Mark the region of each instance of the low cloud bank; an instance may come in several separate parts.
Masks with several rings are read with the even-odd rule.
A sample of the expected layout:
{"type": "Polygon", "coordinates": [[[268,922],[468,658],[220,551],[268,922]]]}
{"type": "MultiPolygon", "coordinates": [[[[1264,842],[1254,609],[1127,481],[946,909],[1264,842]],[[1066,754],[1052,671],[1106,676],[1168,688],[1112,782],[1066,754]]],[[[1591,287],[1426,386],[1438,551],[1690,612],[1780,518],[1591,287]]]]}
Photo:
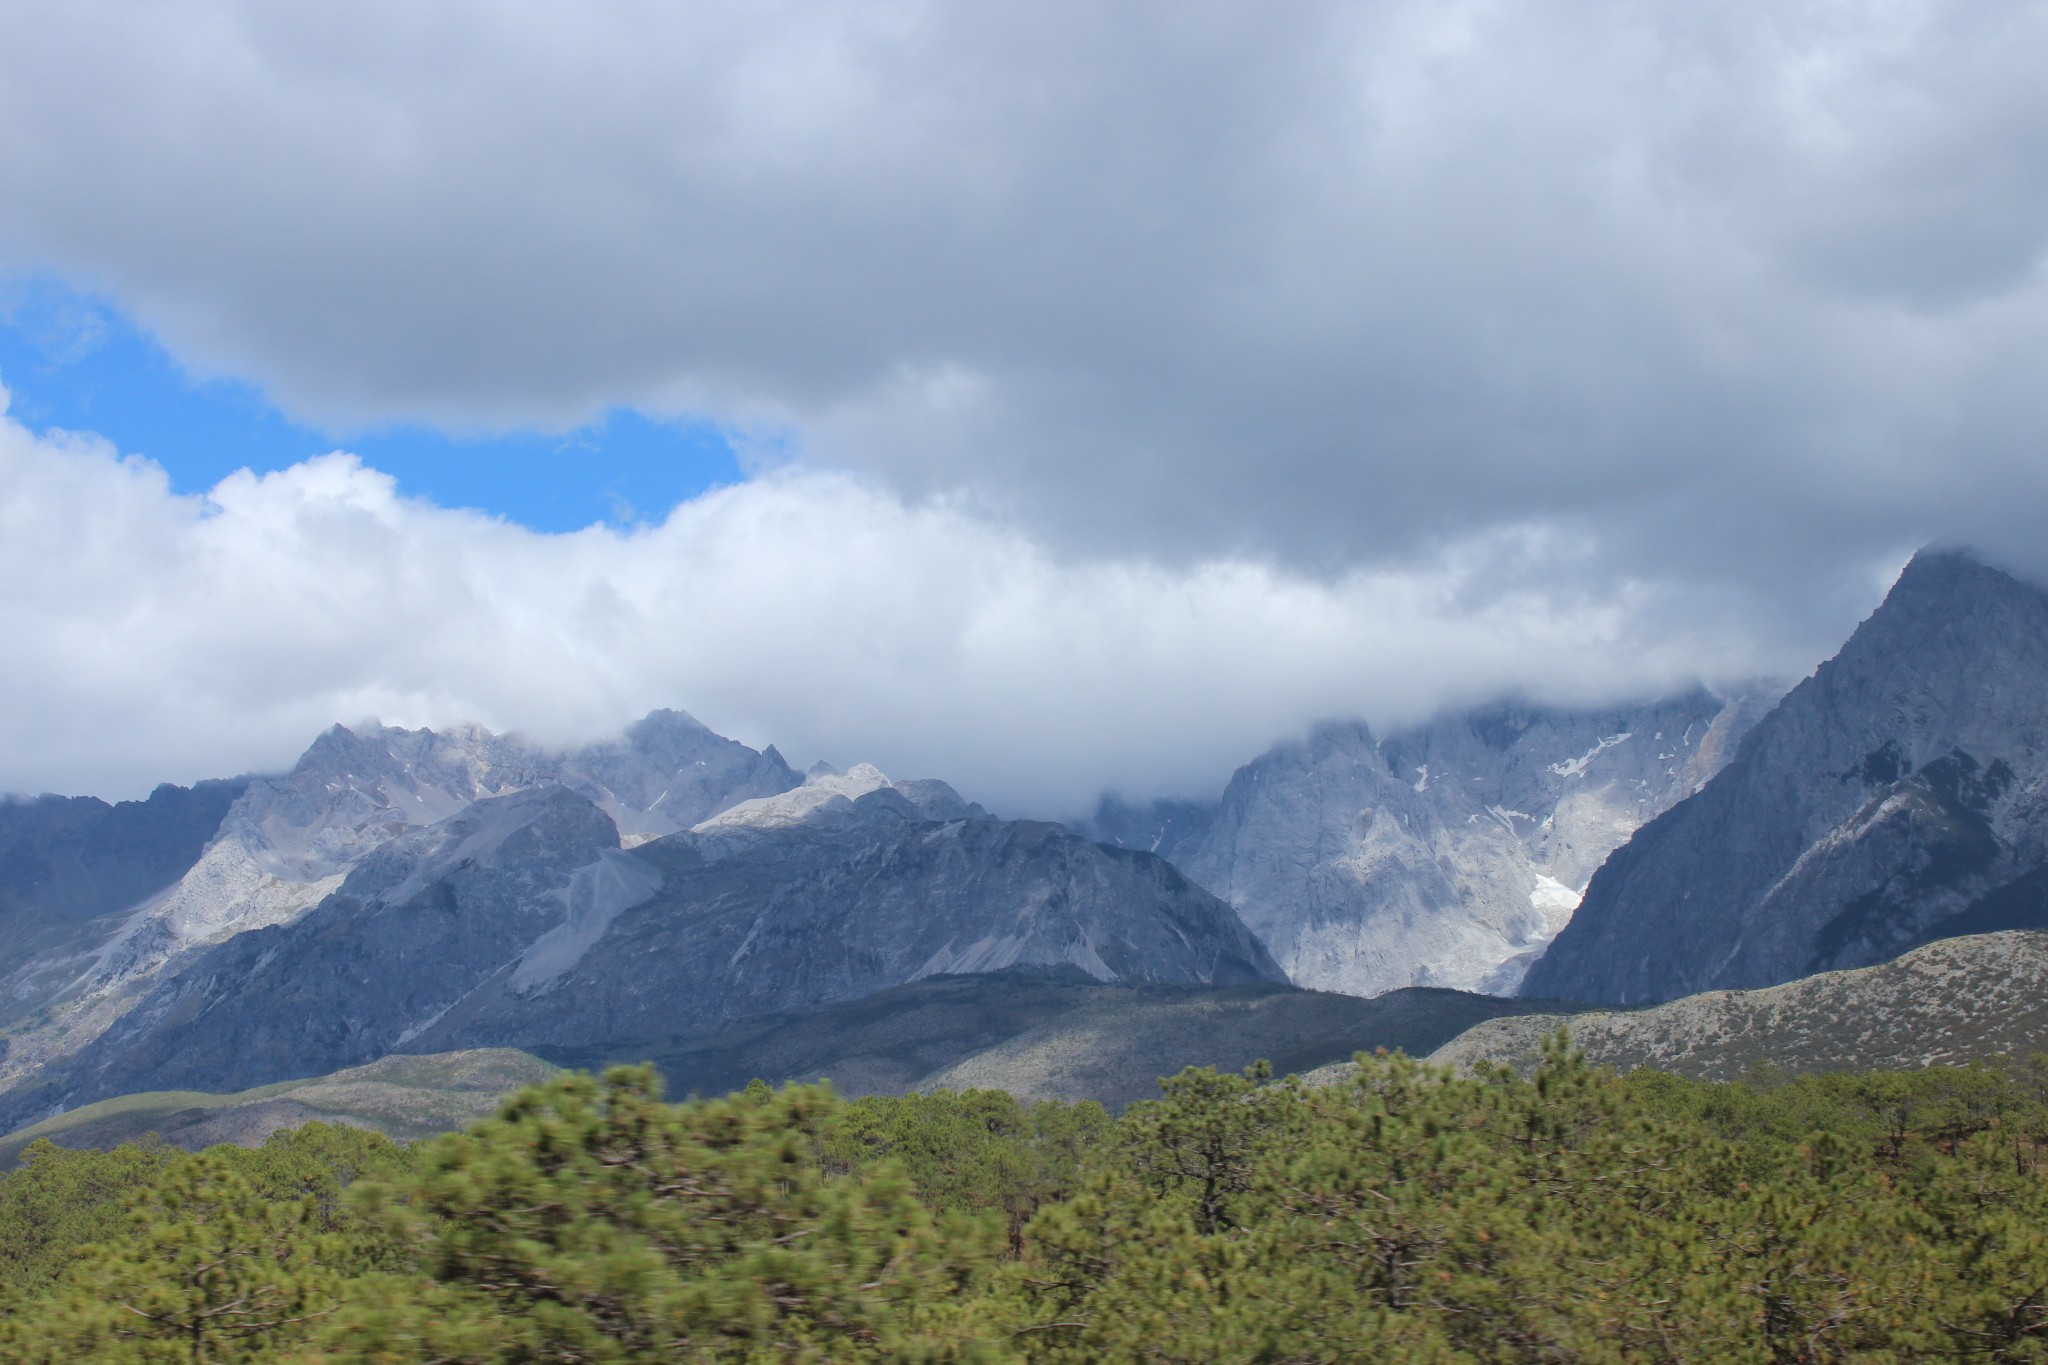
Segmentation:
{"type": "MultiPolygon", "coordinates": [[[[1706,678],[1803,671],[1833,642],[1759,635],[1756,603],[1642,578],[1587,588],[1584,548],[1555,529],[1529,523],[1442,545],[1409,563],[1317,577],[1248,558],[1215,558],[1184,565],[1056,554],[1020,530],[943,500],[918,503],[847,475],[788,471],[683,503],[658,525],[552,534],[400,497],[388,477],[339,452],[269,475],[235,474],[203,496],[175,495],[160,468],[89,437],[40,436],[0,417],[0,633],[0,790],[138,795],[154,783],[284,767],[327,724],[373,716],[401,725],[477,722],[561,742],[599,736],[656,706],[676,706],[751,744],[777,743],[792,760],[872,761],[896,776],[940,775],[1007,813],[1071,814],[1107,788],[1135,796],[1213,792],[1235,764],[1318,717],[1356,714],[1386,725],[1510,690],[1565,701],[1648,694],[1706,678]]],[[[1841,629],[1875,601],[1894,562],[1842,580],[1841,629]]]]}

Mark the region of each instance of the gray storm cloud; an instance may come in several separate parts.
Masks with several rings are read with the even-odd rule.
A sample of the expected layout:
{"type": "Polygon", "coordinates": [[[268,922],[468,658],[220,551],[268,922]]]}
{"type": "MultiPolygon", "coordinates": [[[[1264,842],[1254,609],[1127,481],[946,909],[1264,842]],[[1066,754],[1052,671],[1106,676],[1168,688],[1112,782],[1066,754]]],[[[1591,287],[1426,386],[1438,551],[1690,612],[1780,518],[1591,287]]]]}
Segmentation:
{"type": "Polygon", "coordinates": [[[1537,515],[1584,525],[1626,566],[1740,575],[1759,554],[1807,570],[1918,535],[2009,534],[1999,508],[2042,493],[2048,198],[2048,8],[2040,4],[1339,4],[365,5],[331,8],[168,0],[153,6],[11,6],[0,19],[0,252],[107,290],[192,364],[254,377],[292,410],[338,427],[400,417],[485,426],[574,422],[613,402],[793,425],[806,457],[870,469],[913,491],[965,489],[1060,542],[1187,554],[1251,548],[1325,565],[1406,554],[1434,538],[1537,515]]]}
{"type": "MultiPolygon", "coordinates": [[[[719,507],[852,488],[894,516],[982,526],[1053,575],[1106,564],[1180,583],[1227,565],[1325,601],[1390,583],[1437,585],[1407,639],[1511,600],[1626,608],[1659,648],[1708,640],[1695,664],[1819,658],[1872,599],[1872,578],[1922,540],[1972,544],[2017,567],[2045,573],[2048,176],[2048,4],[1833,4],[1161,3],[521,5],[376,3],[330,8],[167,0],[154,5],[11,6],[0,12],[0,269],[49,270],[111,297],[192,367],[251,377],[292,413],[337,431],[399,418],[473,429],[571,424],[616,403],[774,432],[776,481],[719,507]]],[[[1572,687],[1631,687],[1640,672],[1580,661],[1572,687]]],[[[1515,681],[1493,666],[1421,671],[1450,695],[1460,680],[1515,681]]],[[[1333,685],[1318,705],[1401,708],[1333,685]]],[[[1245,726],[1301,720],[1298,696],[1245,726]]]]}

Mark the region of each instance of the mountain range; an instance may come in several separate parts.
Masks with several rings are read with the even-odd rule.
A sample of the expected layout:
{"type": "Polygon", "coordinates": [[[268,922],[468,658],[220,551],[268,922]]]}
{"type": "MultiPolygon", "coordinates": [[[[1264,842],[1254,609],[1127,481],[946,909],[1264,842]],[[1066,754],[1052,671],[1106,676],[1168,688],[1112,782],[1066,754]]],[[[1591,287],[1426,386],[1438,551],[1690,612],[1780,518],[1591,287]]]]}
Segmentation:
{"type": "Polygon", "coordinates": [[[653,713],[613,741],[564,751],[479,729],[330,728],[286,774],[160,788],[142,803],[50,797],[0,803],[0,1131],[138,1090],[242,1091],[406,1055],[512,1047],[562,1062],[662,1055],[683,1085],[724,1085],[749,1066],[793,1077],[827,1065],[883,1085],[997,1083],[1058,1094],[1094,1084],[1124,1100],[1144,1066],[1236,1057],[1251,1039],[1306,1067],[1359,1045],[1437,1046],[1466,1025],[1519,1009],[1507,996],[1634,1005],[1879,963],[1937,938],[2048,925],[2047,595],[1967,554],[1923,552],[1836,657],[1790,690],[1758,683],[1581,710],[1509,700],[1378,733],[1359,720],[1331,720],[1248,761],[1212,800],[1103,803],[1067,824],[999,818],[938,779],[894,781],[872,766],[798,770],[670,710],[653,713]],[[1331,1002],[1378,997],[1367,1015],[1331,1002]]]}

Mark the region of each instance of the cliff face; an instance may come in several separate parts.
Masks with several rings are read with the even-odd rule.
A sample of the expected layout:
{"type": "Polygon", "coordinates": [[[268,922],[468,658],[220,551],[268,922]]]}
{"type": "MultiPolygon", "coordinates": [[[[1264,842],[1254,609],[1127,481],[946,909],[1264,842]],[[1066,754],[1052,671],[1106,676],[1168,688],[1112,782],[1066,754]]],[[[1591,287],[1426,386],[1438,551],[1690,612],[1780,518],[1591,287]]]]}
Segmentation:
{"type": "Polygon", "coordinates": [[[1070,965],[1099,981],[1201,985],[1285,982],[1285,976],[1229,908],[1154,856],[1104,848],[1053,824],[983,820],[930,821],[887,791],[860,799],[854,820],[825,832],[796,827],[709,860],[682,837],[642,850],[668,867],[661,891],[618,915],[609,932],[578,957],[536,955],[423,1035],[421,1046],[440,1049],[451,1039],[485,1037],[580,1044],[612,1037],[649,1037],[716,1021],[847,1000],[929,976],[1070,965]]]}
{"type": "MultiPolygon", "coordinates": [[[[172,885],[195,864],[248,784],[242,780],[201,782],[189,789],[165,783],[144,800],[111,804],[89,797],[42,796],[31,800],[0,800],[0,975],[61,946],[97,918],[129,908],[172,885]]],[[[24,991],[0,989],[0,1018],[19,1010],[24,991]]]]}
{"type": "Polygon", "coordinates": [[[1524,994],[1619,1003],[1665,1000],[1711,988],[1768,986],[1820,971],[1874,964],[1933,937],[2048,924],[2048,595],[1962,554],[1916,556],[1887,598],[1836,656],[1790,693],[1744,740],[1734,761],[1699,793],[1640,830],[1596,875],[1575,918],[1526,978],[1524,994]]]}

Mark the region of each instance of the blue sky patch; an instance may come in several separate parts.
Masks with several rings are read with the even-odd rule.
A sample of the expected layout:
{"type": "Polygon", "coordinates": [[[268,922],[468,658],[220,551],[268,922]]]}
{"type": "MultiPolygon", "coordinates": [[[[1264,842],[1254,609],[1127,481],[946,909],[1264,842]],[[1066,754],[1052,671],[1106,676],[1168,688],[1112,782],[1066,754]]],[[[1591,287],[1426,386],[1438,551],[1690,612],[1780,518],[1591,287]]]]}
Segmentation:
{"type": "Polygon", "coordinates": [[[622,524],[661,519],[677,502],[744,477],[733,448],[716,424],[663,421],[623,408],[567,433],[523,432],[481,437],[452,436],[427,426],[402,425],[336,434],[297,423],[246,381],[194,377],[152,337],[104,301],[41,278],[0,282],[0,383],[10,392],[10,416],[38,433],[57,428],[103,435],[123,453],[146,456],[165,467],[177,492],[202,492],[239,468],[270,473],[339,447],[394,477],[403,493],[445,506],[477,508],[544,532],[578,529],[600,521],[622,524]]]}

